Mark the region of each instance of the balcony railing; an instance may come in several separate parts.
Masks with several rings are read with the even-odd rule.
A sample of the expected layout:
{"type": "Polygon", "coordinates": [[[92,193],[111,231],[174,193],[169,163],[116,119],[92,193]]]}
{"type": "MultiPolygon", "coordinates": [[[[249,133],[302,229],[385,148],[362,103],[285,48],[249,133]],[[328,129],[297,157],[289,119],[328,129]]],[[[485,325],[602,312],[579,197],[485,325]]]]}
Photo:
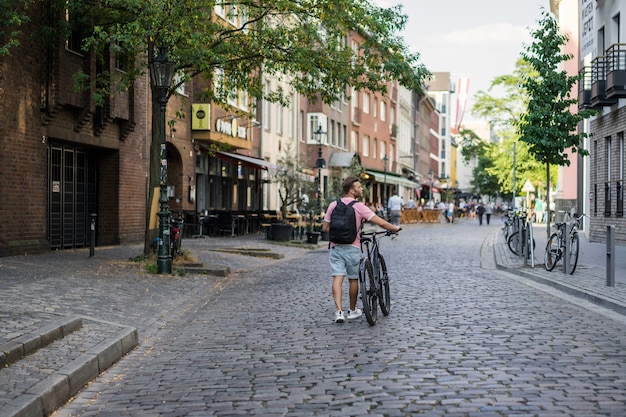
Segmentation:
{"type": "Polygon", "coordinates": [[[593,107],[599,107],[608,106],[616,103],[618,99],[614,98],[610,99],[606,97],[606,60],[605,56],[598,56],[592,61],[591,74],[591,91],[590,102],[593,107]]]}
{"type": "Polygon", "coordinates": [[[585,65],[579,72],[580,78],[578,82],[578,106],[580,110],[585,109],[592,108],[591,99],[591,67],[585,65]]]}
{"type": "Polygon", "coordinates": [[[619,44],[614,44],[606,50],[606,94],[607,98],[619,98],[626,97],[626,44],[617,43],[619,44]]]}

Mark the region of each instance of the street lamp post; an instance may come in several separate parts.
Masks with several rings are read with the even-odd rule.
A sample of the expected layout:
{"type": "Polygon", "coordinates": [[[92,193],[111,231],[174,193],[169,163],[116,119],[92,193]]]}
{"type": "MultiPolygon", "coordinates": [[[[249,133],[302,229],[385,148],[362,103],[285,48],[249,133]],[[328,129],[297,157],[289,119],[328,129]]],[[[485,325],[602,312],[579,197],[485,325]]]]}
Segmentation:
{"type": "Polygon", "coordinates": [[[318,177],[317,200],[317,214],[320,215],[321,213],[321,173],[322,169],[326,167],[326,163],[322,155],[322,143],[321,141],[322,135],[326,133],[322,129],[321,123],[317,129],[314,133],[316,136],[318,144],[318,157],[316,162],[316,166],[318,170],[318,177]]]}
{"type": "Polygon", "coordinates": [[[428,173],[430,178],[429,197],[429,203],[432,204],[433,192],[432,193],[433,183],[433,171],[431,168],[428,173]]]}
{"type": "Polygon", "coordinates": [[[387,207],[387,175],[388,163],[389,159],[386,154],[385,154],[383,158],[382,157],[384,172],[384,180],[383,197],[383,201],[382,203],[385,208],[387,207]]]}
{"type": "Polygon", "coordinates": [[[169,98],[169,90],[176,68],[175,62],[171,61],[165,47],[160,47],[157,56],[150,64],[150,72],[152,85],[158,95],[157,99],[159,104],[160,111],[159,118],[160,142],[161,167],[160,176],[160,196],[159,201],[160,205],[159,218],[159,246],[157,258],[157,274],[172,274],[172,261],[170,249],[170,231],[169,227],[170,219],[170,213],[168,205],[167,186],[167,156],[165,132],[165,117],[166,109],[169,98]]]}

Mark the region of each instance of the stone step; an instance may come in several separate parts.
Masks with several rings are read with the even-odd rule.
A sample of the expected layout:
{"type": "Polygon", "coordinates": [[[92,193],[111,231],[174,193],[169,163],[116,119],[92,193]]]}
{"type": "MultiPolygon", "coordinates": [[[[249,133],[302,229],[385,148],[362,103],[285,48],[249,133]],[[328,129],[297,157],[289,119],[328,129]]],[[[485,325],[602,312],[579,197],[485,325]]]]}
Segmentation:
{"type": "Polygon", "coordinates": [[[65,403],[82,388],[139,344],[136,328],[129,327],[85,317],[74,317],[51,323],[4,343],[3,346],[11,347],[11,355],[6,355],[7,361],[4,367],[0,368],[0,417],[44,417],[49,415],[65,403]],[[52,338],[60,332],[61,338],[52,338]],[[20,356],[19,351],[30,353],[20,356]],[[79,321],[83,326],[78,326],[79,321]]]}

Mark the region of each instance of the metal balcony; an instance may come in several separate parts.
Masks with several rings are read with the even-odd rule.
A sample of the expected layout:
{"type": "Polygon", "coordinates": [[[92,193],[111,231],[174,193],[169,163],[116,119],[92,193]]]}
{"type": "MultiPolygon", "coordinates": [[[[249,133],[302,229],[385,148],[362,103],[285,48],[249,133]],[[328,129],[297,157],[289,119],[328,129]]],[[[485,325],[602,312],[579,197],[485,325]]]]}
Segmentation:
{"type": "Polygon", "coordinates": [[[626,44],[613,44],[606,52],[606,98],[621,98],[626,97],[626,44]]]}
{"type": "Polygon", "coordinates": [[[608,98],[606,95],[606,60],[605,56],[598,56],[592,61],[591,72],[591,87],[590,102],[593,108],[599,108],[612,105],[617,102],[617,98],[608,98]]]}

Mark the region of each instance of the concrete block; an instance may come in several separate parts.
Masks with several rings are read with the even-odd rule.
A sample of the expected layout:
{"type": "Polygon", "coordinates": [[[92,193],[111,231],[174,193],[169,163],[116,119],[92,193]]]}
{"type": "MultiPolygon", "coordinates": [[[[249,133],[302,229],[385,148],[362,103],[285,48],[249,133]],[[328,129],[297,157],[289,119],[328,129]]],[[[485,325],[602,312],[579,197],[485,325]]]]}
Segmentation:
{"type": "Polygon", "coordinates": [[[66,375],[52,374],[32,387],[26,393],[36,395],[40,397],[43,409],[44,415],[48,416],[58,409],[70,399],[70,388],[69,379],[66,375]]]}
{"type": "Polygon", "coordinates": [[[73,361],[59,369],[58,374],[65,375],[69,378],[70,397],[74,395],[88,383],[99,375],[98,357],[95,355],[85,353],[73,361]]]}
{"type": "Polygon", "coordinates": [[[44,417],[42,402],[39,396],[31,394],[24,394],[14,399],[0,410],[0,417],[44,417]]]}

